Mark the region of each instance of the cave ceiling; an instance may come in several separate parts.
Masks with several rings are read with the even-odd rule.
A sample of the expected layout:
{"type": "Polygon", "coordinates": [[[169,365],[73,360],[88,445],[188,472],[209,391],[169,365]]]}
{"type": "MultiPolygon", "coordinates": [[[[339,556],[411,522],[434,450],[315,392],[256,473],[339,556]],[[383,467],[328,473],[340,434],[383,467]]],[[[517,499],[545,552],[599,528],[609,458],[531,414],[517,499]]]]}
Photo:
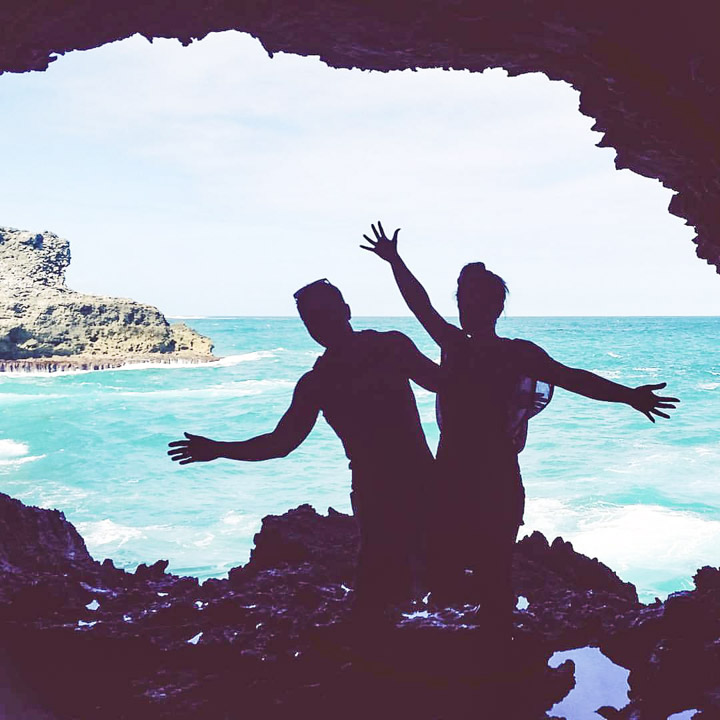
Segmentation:
{"type": "Polygon", "coordinates": [[[695,228],[696,255],[720,269],[720,1],[698,0],[688,4],[663,0],[433,0],[100,0],[2,0],[0,7],[0,72],[44,71],[52,60],[66,52],[97,47],[138,33],[148,38],[176,38],[186,45],[215,31],[238,30],[257,37],[269,53],[282,52],[318,56],[331,67],[387,71],[412,68],[466,69],[477,72],[500,66],[513,75],[536,72],[567,82],[580,91],[580,112],[595,119],[594,129],[604,133],[598,145],[616,149],[616,166],[660,181],[675,192],[668,210],[695,228]]]}

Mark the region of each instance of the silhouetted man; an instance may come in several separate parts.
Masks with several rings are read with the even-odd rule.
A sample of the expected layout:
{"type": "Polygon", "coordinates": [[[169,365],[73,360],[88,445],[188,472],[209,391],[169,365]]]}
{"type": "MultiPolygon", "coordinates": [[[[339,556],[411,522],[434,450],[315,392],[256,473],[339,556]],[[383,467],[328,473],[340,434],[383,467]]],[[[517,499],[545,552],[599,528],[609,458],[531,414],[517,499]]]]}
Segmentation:
{"type": "Polygon", "coordinates": [[[338,288],[323,279],[301,288],[295,295],[299,314],[311,337],[326,349],[310,371],[301,377],[295,388],[291,405],[272,432],[239,442],[220,442],[185,433],[187,439],[170,443],[169,455],[181,464],[222,458],[255,461],[286,456],[306,439],[321,411],[342,442],[352,470],[351,502],[361,535],[356,582],[356,607],[370,611],[411,598],[421,539],[424,501],[434,459],[426,443],[409,378],[431,391],[436,391],[439,367],[419,352],[410,339],[399,332],[354,331],[350,323],[351,312],[338,288]]]}

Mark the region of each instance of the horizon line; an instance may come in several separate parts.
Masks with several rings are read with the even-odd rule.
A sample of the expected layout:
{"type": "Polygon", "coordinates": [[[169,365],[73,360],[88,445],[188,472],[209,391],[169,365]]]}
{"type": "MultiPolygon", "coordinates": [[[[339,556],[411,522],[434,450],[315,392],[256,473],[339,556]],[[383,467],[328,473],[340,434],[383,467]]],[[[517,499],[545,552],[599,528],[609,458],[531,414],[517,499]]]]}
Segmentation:
{"type": "MultiPolygon", "coordinates": [[[[595,319],[606,318],[620,318],[624,319],[631,318],[689,318],[720,319],[720,315],[702,315],[698,314],[688,315],[662,315],[657,315],[523,315],[501,316],[499,320],[546,318],[578,319],[583,318],[595,319]]],[[[220,315],[211,314],[207,315],[189,315],[165,313],[165,317],[180,319],[215,319],[238,318],[261,318],[288,319],[295,318],[300,319],[298,315],[271,315],[253,314],[231,315],[224,314],[220,315]]],[[[373,318],[403,319],[416,317],[409,313],[408,315],[354,315],[351,320],[373,318]]],[[[441,316],[445,319],[458,319],[458,315],[441,316]]]]}

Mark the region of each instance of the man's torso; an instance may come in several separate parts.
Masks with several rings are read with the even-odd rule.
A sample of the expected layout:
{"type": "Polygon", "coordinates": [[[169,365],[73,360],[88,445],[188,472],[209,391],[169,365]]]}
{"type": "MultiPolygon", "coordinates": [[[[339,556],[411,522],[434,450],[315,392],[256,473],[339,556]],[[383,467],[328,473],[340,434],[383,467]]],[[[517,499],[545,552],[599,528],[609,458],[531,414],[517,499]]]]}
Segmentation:
{"type": "Polygon", "coordinates": [[[327,421],[341,439],[354,472],[368,470],[372,472],[404,467],[409,463],[422,463],[432,459],[423,433],[415,400],[393,333],[384,333],[369,330],[354,333],[352,340],[341,348],[328,350],[319,358],[311,372],[315,397],[327,421]]]}

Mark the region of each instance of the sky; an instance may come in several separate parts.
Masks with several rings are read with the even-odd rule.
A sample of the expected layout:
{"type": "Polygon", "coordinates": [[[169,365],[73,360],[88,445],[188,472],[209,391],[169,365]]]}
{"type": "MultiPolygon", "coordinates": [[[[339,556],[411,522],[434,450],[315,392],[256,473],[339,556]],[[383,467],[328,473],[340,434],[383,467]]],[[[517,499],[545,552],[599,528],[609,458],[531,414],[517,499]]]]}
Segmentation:
{"type": "Polygon", "coordinates": [[[135,38],[59,58],[46,72],[0,76],[0,226],[56,233],[70,240],[73,259],[68,274],[68,286],[84,292],[127,297],[156,305],[169,316],[232,315],[293,315],[292,292],[310,281],[326,276],[342,289],[356,316],[408,314],[385,263],[358,247],[371,222],[381,219],[387,230],[400,226],[400,250],[444,315],[456,315],[454,296],[457,274],[464,263],[479,260],[505,278],[511,290],[506,315],[720,315],[720,277],[694,254],[693,230],[666,211],[672,194],[657,181],[614,169],[615,150],[595,147],[601,136],[578,110],[578,92],[539,73],[510,78],[501,69],[477,73],[435,70],[385,73],[330,69],[315,58],[268,53],[248,34],[218,32],[185,48],[176,41],[135,38]]]}

